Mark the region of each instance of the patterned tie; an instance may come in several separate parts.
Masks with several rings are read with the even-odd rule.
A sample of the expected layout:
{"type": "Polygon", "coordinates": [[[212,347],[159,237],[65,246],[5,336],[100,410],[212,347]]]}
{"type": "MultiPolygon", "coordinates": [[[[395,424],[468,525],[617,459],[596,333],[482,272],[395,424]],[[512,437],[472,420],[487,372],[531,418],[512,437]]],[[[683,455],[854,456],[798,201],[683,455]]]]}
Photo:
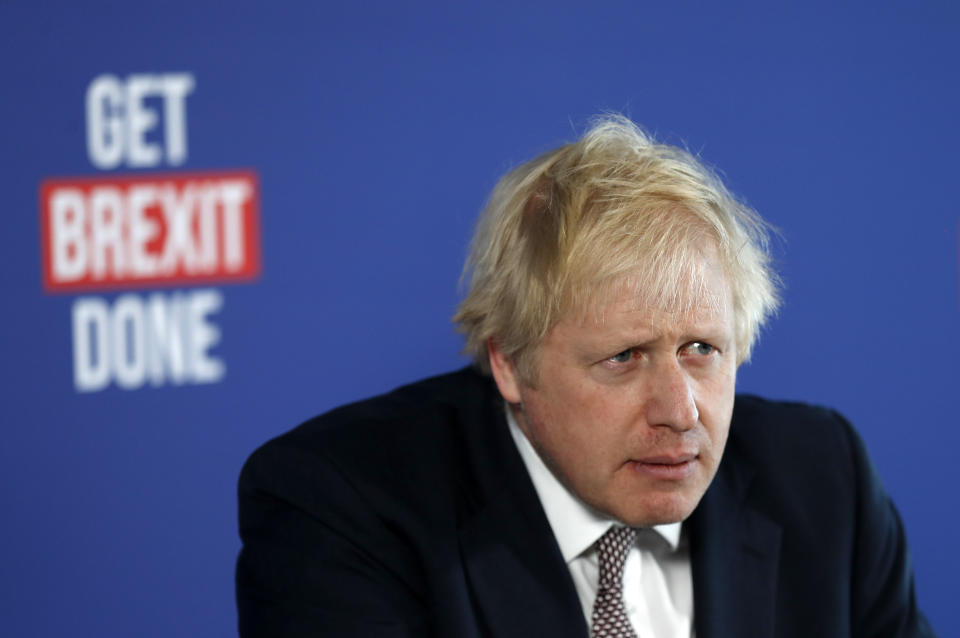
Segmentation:
{"type": "Polygon", "coordinates": [[[621,526],[614,526],[603,535],[597,543],[599,558],[599,578],[598,589],[591,617],[593,638],[638,638],[628,618],[623,598],[623,572],[627,554],[635,542],[638,533],[635,529],[621,526]]]}

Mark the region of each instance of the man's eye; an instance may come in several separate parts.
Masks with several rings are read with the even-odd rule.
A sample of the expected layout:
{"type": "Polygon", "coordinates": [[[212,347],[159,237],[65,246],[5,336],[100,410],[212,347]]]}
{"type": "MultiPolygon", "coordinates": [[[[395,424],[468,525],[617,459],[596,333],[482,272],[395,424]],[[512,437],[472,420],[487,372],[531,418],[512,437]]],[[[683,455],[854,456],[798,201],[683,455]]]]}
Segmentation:
{"type": "Polygon", "coordinates": [[[691,354],[699,356],[707,356],[715,352],[716,348],[708,343],[700,342],[694,342],[686,345],[686,350],[691,354]]]}
{"type": "Polygon", "coordinates": [[[632,350],[625,350],[609,358],[608,360],[615,363],[626,363],[631,359],[632,355],[632,350]]]}

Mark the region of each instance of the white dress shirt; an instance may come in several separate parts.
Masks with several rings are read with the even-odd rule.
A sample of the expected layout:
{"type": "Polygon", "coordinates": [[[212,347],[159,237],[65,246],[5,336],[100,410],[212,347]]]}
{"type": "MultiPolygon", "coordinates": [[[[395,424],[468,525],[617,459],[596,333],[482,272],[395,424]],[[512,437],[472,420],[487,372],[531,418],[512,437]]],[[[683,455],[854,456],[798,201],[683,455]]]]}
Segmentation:
{"type": "MultiPolygon", "coordinates": [[[[691,638],[693,634],[693,592],[689,548],[685,536],[681,534],[681,522],[641,530],[637,543],[628,554],[624,570],[624,601],[628,616],[639,638],[691,638]]],[[[598,585],[598,557],[594,544],[611,526],[622,523],[602,515],[585,504],[562,484],[544,463],[516,422],[511,409],[506,406],[507,418],[511,433],[538,495],[573,580],[589,628],[598,585]]]]}

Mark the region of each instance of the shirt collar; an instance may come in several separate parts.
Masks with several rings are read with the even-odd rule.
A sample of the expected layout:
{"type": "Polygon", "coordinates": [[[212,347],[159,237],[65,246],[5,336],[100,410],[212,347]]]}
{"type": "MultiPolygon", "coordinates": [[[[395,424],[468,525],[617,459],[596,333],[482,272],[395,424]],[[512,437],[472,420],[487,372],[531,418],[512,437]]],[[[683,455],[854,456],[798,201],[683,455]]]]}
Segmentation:
{"type": "MultiPolygon", "coordinates": [[[[602,514],[591,508],[571,492],[559,481],[545,464],[517,423],[508,403],[505,409],[510,432],[533,483],[562,553],[564,560],[568,563],[588,549],[612,526],[619,522],[602,514]]],[[[651,528],[659,533],[670,545],[673,550],[677,549],[680,540],[681,522],[654,526],[651,528]]]]}

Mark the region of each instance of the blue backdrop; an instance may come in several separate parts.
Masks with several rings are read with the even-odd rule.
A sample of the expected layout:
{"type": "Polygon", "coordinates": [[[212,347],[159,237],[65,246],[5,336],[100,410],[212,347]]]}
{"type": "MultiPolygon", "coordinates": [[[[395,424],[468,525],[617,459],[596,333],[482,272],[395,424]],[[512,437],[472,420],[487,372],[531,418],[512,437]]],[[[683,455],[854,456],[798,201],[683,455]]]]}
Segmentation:
{"type": "MultiPolygon", "coordinates": [[[[960,311],[957,203],[960,11],[955,3],[919,2],[839,8],[833,2],[784,7],[745,2],[700,7],[689,3],[404,3],[37,3],[0,1],[0,159],[5,231],[0,235],[2,443],[0,447],[0,560],[4,565],[0,599],[5,636],[234,636],[233,565],[237,551],[235,481],[244,458],[259,444],[321,410],[463,364],[449,319],[457,300],[457,279],[475,215],[499,175],[515,164],[575,136],[589,116],[605,109],[624,111],[666,141],[685,145],[724,172],[731,186],[783,232],[776,251],[786,283],[786,303],[738,379],[740,390],[837,406],[857,424],[907,524],[922,605],[942,636],[960,635],[955,602],[959,427],[957,411],[960,311]],[[92,176],[101,180],[251,169],[258,177],[260,275],[230,282],[181,281],[57,291],[43,288],[42,181],[92,176]],[[103,335],[121,345],[135,343],[137,313],[157,293],[170,310],[174,299],[220,299],[191,320],[210,338],[195,348],[217,372],[176,384],[170,372],[156,381],[84,391],[74,380],[78,340],[72,326],[78,307],[97,303],[112,318],[103,335]],[[121,90],[122,102],[88,104],[88,90],[105,73],[121,90]],[[177,96],[150,88],[171,74],[193,84],[177,96]],[[99,144],[120,150],[106,169],[87,144],[100,131],[99,144]],[[101,131],[105,121],[118,123],[122,144],[101,131]]],[[[135,349],[113,367],[136,366],[135,349]]]]}

